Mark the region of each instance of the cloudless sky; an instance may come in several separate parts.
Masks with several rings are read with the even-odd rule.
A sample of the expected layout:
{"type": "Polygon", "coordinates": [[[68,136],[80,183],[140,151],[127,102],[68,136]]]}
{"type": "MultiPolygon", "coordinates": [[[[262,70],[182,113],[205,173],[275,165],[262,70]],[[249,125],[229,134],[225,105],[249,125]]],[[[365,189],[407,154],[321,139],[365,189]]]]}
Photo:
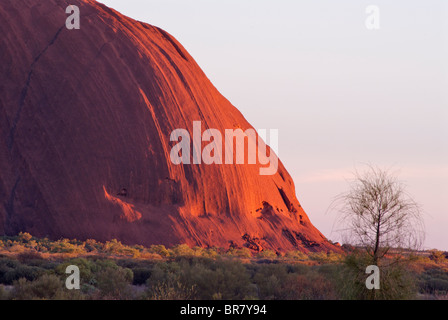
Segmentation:
{"type": "Polygon", "coordinates": [[[448,249],[448,0],[397,0],[393,1],[329,0],[302,1],[298,0],[101,0],[107,5],[133,18],[163,28],[180,41],[198,63],[217,88],[246,118],[256,129],[279,129],[279,155],[295,182],[297,196],[314,225],[330,239],[337,241],[341,238],[333,228],[336,214],[326,211],[334,197],[347,189],[347,182],[355,169],[363,170],[365,162],[391,169],[407,184],[407,189],[422,206],[425,214],[426,236],[425,248],[448,249]],[[368,30],[365,26],[367,5],[376,5],[380,10],[380,30],[368,30]]]}

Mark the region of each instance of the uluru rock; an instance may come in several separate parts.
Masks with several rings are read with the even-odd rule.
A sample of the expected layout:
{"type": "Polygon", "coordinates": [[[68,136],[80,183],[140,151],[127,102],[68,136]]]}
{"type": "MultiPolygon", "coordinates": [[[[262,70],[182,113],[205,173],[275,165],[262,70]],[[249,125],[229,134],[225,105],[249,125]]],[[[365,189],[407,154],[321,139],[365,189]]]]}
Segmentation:
{"type": "Polygon", "coordinates": [[[221,132],[236,128],[247,129],[252,128],[239,111],[217,91],[191,56],[170,34],[154,26],[133,20],[93,0],[1,0],[0,5],[0,92],[0,234],[14,235],[23,230],[39,237],[109,240],[115,238],[129,244],[160,244],[171,245],[179,243],[204,246],[246,246],[256,250],[331,250],[336,249],[312,224],[296,198],[293,180],[280,162],[275,175],[259,175],[260,164],[172,164],[169,153],[175,142],[170,141],[170,132],[181,127],[192,133],[193,121],[201,121],[203,129],[215,128],[221,132]],[[79,6],[81,15],[81,29],[66,29],[66,8],[69,4],[79,6]]]}

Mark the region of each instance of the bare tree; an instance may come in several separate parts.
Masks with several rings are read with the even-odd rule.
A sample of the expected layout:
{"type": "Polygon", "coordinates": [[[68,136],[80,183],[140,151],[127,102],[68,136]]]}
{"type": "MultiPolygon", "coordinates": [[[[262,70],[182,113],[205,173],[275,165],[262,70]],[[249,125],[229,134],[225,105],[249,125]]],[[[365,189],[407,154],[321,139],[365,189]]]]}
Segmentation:
{"type": "Polygon", "coordinates": [[[384,257],[391,249],[398,250],[402,249],[413,250],[420,248],[424,237],[423,224],[420,207],[409,195],[405,190],[404,185],[393,175],[389,171],[371,166],[363,173],[357,172],[348,192],[339,195],[331,206],[336,208],[340,213],[339,223],[348,243],[365,249],[372,259],[373,263],[377,265],[380,259],[384,257]]]}

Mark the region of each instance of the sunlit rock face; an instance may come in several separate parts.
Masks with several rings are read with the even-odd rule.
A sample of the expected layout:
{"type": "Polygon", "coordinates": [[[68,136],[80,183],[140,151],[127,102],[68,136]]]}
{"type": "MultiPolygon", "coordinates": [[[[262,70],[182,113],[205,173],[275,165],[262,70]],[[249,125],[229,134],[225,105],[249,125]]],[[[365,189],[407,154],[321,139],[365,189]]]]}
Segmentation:
{"type": "Polygon", "coordinates": [[[0,127],[2,137],[0,145],[0,234],[15,234],[23,230],[42,237],[109,240],[115,238],[129,244],[160,244],[171,245],[179,243],[204,246],[245,246],[255,250],[271,249],[282,251],[296,249],[304,251],[331,250],[335,248],[312,224],[296,198],[293,181],[280,161],[274,175],[260,175],[260,164],[172,164],[170,152],[176,142],[170,141],[170,132],[181,127],[192,133],[194,121],[201,121],[203,131],[212,127],[224,133],[226,129],[248,129],[253,128],[235,107],[219,93],[187,51],[168,33],[154,26],[131,19],[95,1],[83,0],[1,0],[0,5],[0,127]],[[66,28],[67,5],[76,5],[80,8],[81,26],[79,30],[66,28]]]}

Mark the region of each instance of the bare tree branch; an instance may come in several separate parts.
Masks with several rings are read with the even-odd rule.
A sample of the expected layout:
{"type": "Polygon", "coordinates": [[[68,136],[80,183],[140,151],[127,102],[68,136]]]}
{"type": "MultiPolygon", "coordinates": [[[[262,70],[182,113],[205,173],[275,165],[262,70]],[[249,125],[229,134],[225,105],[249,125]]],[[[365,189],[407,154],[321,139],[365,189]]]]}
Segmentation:
{"type": "Polygon", "coordinates": [[[403,184],[393,175],[388,171],[370,165],[367,171],[360,173],[356,171],[354,180],[350,183],[350,187],[348,191],[337,196],[330,207],[337,210],[339,217],[337,223],[341,228],[346,242],[356,246],[364,247],[376,263],[389,252],[392,247],[394,251],[401,250],[417,250],[422,244],[424,237],[422,217],[420,207],[407,193],[403,184]]]}

